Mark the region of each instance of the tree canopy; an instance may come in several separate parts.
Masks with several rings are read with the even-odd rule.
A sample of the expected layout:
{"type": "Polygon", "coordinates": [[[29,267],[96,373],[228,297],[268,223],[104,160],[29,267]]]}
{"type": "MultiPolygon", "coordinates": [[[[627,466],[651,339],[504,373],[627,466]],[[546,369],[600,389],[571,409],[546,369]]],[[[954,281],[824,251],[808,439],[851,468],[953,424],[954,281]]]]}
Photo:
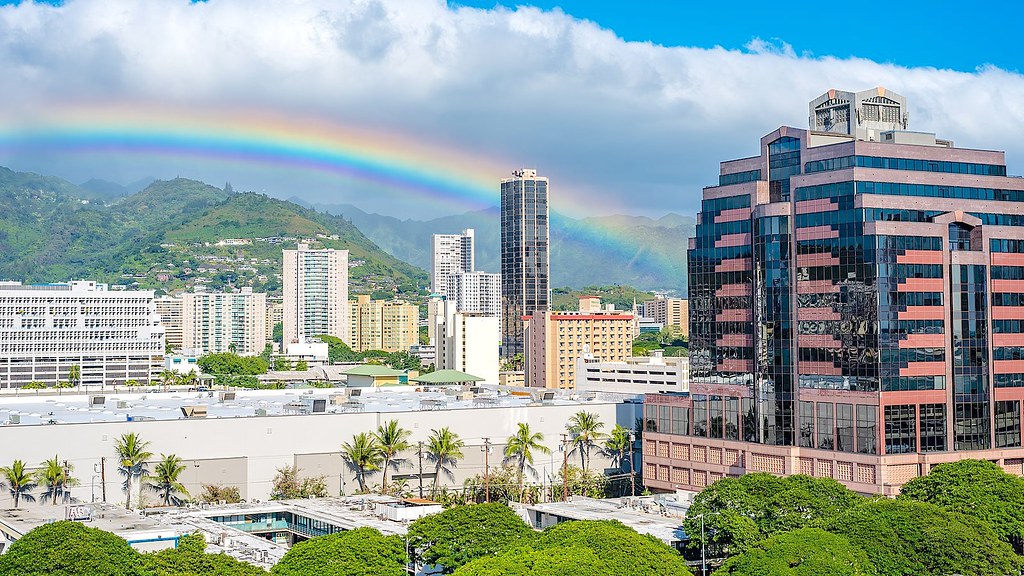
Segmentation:
{"type": "Polygon", "coordinates": [[[228,352],[203,355],[196,362],[202,371],[207,374],[219,375],[252,376],[266,373],[268,369],[267,361],[258,356],[241,356],[228,352]]]}
{"type": "Polygon", "coordinates": [[[87,527],[78,522],[59,521],[37,527],[13,543],[5,554],[0,555],[0,576],[125,576],[139,574],[141,569],[141,556],[124,539],[109,532],[87,527]]]}
{"type": "Polygon", "coordinates": [[[404,576],[406,559],[403,539],[398,536],[384,536],[373,528],[359,528],[353,530],[306,540],[293,546],[273,568],[270,573],[277,576],[304,576],[312,574],[323,576],[404,576]]]}
{"type": "Polygon", "coordinates": [[[851,544],[845,537],[827,532],[818,528],[803,528],[773,536],[761,542],[742,553],[727,560],[722,567],[714,572],[714,576],[880,576],[875,570],[863,550],[851,544]]]}
{"type": "Polygon", "coordinates": [[[865,503],[836,518],[829,526],[830,531],[846,537],[850,543],[861,548],[879,573],[886,576],[945,576],[953,574],[969,574],[973,576],[1000,576],[1013,573],[1020,569],[1022,562],[1007,543],[1001,541],[990,526],[976,519],[950,512],[932,504],[907,499],[897,500],[880,499],[865,503]]]}
{"type": "Polygon", "coordinates": [[[205,554],[206,543],[202,535],[197,533],[183,536],[179,539],[178,547],[148,554],[142,554],[146,576],[195,576],[215,574],[219,576],[266,576],[266,570],[238,560],[225,554],[205,554]]]}
{"type": "Polygon", "coordinates": [[[952,511],[964,514],[989,523],[1000,537],[1014,545],[1021,552],[1021,542],[1024,537],[1024,479],[1007,473],[995,463],[978,460],[963,460],[936,466],[928,475],[913,479],[902,487],[900,498],[916,500],[942,506],[952,511]]]}
{"type": "Polygon", "coordinates": [[[509,508],[503,504],[492,503],[453,507],[443,512],[418,519],[411,524],[408,533],[409,544],[424,564],[441,566],[445,573],[450,573],[475,558],[493,555],[508,549],[514,544],[528,543],[534,535],[533,530],[509,508]]]}
{"type": "Polygon", "coordinates": [[[704,514],[704,524],[708,546],[716,550],[716,554],[733,555],[762,540],[779,533],[806,527],[821,527],[864,499],[834,480],[796,475],[781,478],[767,473],[750,473],[737,478],[726,478],[716,482],[698,494],[689,510],[684,529],[687,534],[699,536],[692,539],[692,545],[699,546],[701,529],[700,514],[704,514]]]}

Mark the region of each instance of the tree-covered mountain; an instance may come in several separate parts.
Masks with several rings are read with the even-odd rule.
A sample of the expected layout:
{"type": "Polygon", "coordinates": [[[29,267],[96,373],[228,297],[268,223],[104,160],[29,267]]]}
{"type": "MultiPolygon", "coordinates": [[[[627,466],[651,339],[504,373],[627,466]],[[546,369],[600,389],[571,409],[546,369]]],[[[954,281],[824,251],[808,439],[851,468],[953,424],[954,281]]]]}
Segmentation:
{"type": "Polygon", "coordinates": [[[0,213],[0,277],[35,282],[54,282],[78,277],[168,291],[203,284],[213,287],[250,286],[273,293],[280,291],[281,250],[294,247],[301,238],[311,240],[315,246],[349,249],[354,292],[414,292],[427,281],[425,272],[384,252],[345,219],[256,193],[236,193],[184,178],[154,182],[141,191],[111,203],[96,202],[96,193],[57,178],[0,169],[0,200],[7,209],[0,213]]]}
{"type": "MultiPolygon", "coordinates": [[[[592,285],[623,284],[646,290],[666,290],[682,295],[686,293],[686,249],[688,238],[694,235],[696,222],[693,218],[671,213],[658,219],[639,216],[616,216],[576,219],[553,213],[551,220],[551,262],[552,286],[582,287],[592,285]]],[[[500,216],[498,207],[422,221],[368,213],[352,205],[319,205],[315,208],[347,218],[384,250],[422,268],[429,269],[431,256],[431,235],[435,233],[457,233],[466,228],[475,228],[477,269],[498,272],[500,263],[500,216]]]]}

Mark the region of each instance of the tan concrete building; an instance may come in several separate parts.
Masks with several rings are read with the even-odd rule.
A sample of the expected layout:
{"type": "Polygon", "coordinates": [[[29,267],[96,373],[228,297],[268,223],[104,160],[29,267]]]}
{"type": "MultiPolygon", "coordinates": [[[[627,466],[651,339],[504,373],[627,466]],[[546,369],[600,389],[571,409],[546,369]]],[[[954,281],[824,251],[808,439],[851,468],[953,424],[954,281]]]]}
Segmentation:
{"type": "Polygon", "coordinates": [[[160,317],[160,322],[165,331],[165,345],[168,350],[182,350],[183,338],[182,311],[182,300],[180,297],[165,296],[154,299],[154,305],[157,313],[160,317]]]}
{"type": "Polygon", "coordinates": [[[332,335],[349,342],[352,333],[348,295],[348,251],[332,249],[310,249],[308,245],[300,243],[296,250],[283,250],[283,339],[285,349],[291,343],[301,342],[319,335],[332,335]]]}
{"type": "Polygon", "coordinates": [[[352,329],[350,335],[351,345],[354,351],[381,350],[391,352],[408,351],[411,346],[418,344],[418,327],[419,311],[418,306],[399,300],[391,301],[373,300],[367,295],[359,295],[356,300],[350,302],[350,316],[352,320],[352,329]]]}
{"type": "Polygon", "coordinates": [[[266,314],[265,333],[267,342],[274,343],[275,351],[277,346],[273,339],[273,335],[274,327],[279,323],[283,323],[284,307],[283,302],[268,302],[266,314]]]}
{"type": "Polygon", "coordinates": [[[647,301],[641,304],[643,317],[651,319],[666,328],[671,327],[678,329],[684,337],[688,337],[689,329],[689,315],[688,300],[676,298],[659,297],[653,300],[647,301]]]}
{"type": "Polygon", "coordinates": [[[262,353],[266,344],[266,294],[254,293],[251,288],[243,288],[239,293],[187,293],[182,295],[182,340],[184,349],[197,349],[207,353],[233,352],[243,355],[254,355],[262,353]]]}
{"type": "Polygon", "coordinates": [[[582,357],[598,357],[609,362],[623,362],[632,354],[632,343],[636,335],[636,323],[633,313],[616,310],[613,305],[602,308],[600,299],[596,297],[584,297],[579,299],[579,310],[574,312],[550,311],[536,312],[528,319],[526,334],[526,377],[528,387],[575,388],[576,380],[577,360],[582,357]]]}

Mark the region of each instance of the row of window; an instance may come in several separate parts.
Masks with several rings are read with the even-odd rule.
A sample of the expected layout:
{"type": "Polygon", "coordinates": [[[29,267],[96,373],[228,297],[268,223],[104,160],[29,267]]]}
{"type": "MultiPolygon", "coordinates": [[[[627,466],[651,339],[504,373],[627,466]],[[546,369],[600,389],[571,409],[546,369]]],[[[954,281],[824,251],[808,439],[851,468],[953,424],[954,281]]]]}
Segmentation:
{"type": "Polygon", "coordinates": [[[854,167],[949,173],[994,176],[1006,176],[1006,166],[998,165],[945,161],[868,156],[857,155],[833,158],[805,163],[805,173],[811,173],[844,169],[854,167]]]}
{"type": "Polygon", "coordinates": [[[990,252],[1007,253],[1024,253],[1024,240],[1016,239],[990,239],[990,252]]]}
{"type": "Polygon", "coordinates": [[[722,186],[761,180],[761,171],[758,169],[754,170],[727,174],[723,174],[719,176],[719,186],[722,186]]]}

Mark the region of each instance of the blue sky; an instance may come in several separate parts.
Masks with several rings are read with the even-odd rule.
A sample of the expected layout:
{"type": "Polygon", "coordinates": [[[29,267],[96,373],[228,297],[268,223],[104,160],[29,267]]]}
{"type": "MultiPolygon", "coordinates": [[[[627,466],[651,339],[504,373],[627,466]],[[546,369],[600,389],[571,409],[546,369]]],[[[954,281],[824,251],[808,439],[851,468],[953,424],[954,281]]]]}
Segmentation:
{"type": "Polygon", "coordinates": [[[1020,26],[1024,10],[1024,3],[1016,0],[961,2],[947,0],[850,3],[846,2],[746,1],[631,0],[626,2],[602,0],[540,0],[528,2],[495,2],[491,0],[449,1],[453,5],[489,8],[529,5],[547,9],[559,8],[572,16],[590,20],[613,31],[627,41],[647,41],[668,46],[743,48],[754,37],[789,43],[797,54],[808,53],[813,56],[862,57],[882,63],[890,62],[906,66],[928,66],[969,72],[988,63],[1009,70],[1018,70],[1024,65],[1020,26]]]}
{"type": "Polygon", "coordinates": [[[807,102],[831,88],[856,91],[881,86],[907,96],[911,130],[934,132],[962,147],[1005,150],[1009,173],[1024,175],[1024,65],[1019,40],[1024,3],[917,1],[844,3],[647,1],[541,0],[527,7],[511,2],[497,10],[494,0],[307,0],[296,2],[237,0],[147,0],[143,1],[65,0],[59,9],[27,3],[0,7],[0,68],[6,75],[0,95],[0,166],[62,176],[78,184],[94,177],[129,183],[146,177],[171,178],[177,175],[314,202],[353,203],[366,210],[418,218],[484,207],[373,181],[200,157],[87,152],[56,143],[52,151],[2,141],[5,127],[53,117],[55,108],[73,117],[90,105],[128,106],[137,110],[198,110],[210,115],[232,110],[351,127],[362,133],[393,135],[440,153],[447,160],[429,165],[457,180],[494,181],[526,165],[551,178],[553,206],[568,213],[694,214],[702,187],[716,182],[720,161],[757,154],[759,138],[782,125],[806,127],[807,102]]]}

